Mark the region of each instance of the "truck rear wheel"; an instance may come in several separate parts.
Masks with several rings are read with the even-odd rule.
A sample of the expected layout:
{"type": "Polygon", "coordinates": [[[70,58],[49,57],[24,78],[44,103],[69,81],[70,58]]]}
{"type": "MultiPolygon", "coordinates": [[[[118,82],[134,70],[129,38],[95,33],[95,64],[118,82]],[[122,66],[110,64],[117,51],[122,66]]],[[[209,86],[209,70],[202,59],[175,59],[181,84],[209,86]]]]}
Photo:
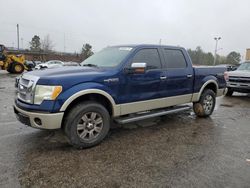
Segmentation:
{"type": "Polygon", "coordinates": [[[201,95],[200,100],[197,102],[193,103],[193,109],[196,115],[200,117],[205,117],[209,116],[213,113],[216,101],[216,97],[214,91],[210,90],[211,89],[205,89],[201,95]]]}
{"type": "Polygon", "coordinates": [[[86,148],[94,146],[98,144],[105,138],[109,131],[110,125],[110,116],[106,108],[100,104],[95,102],[87,101],[89,102],[83,102],[73,107],[66,116],[64,123],[64,131],[70,142],[70,144],[79,149],[86,148]]]}

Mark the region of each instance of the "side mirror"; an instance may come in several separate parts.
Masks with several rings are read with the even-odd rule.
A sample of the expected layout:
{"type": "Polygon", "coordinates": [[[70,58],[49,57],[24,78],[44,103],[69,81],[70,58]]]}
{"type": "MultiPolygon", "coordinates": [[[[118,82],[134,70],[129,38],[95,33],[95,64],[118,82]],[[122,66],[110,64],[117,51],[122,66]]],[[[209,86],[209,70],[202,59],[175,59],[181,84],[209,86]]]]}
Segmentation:
{"type": "Polygon", "coordinates": [[[125,69],[126,72],[132,74],[144,74],[146,70],[147,64],[145,63],[132,63],[130,68],[125,69]]]}

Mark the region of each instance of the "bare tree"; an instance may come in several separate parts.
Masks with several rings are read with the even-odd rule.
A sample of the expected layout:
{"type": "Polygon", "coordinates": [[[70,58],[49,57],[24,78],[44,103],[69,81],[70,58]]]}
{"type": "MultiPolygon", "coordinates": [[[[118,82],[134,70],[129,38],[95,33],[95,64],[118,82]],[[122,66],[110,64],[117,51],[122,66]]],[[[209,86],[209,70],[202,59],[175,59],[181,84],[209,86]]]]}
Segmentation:
{"type": "Polygon", "coordinates": [[[42,50],[46,52],[49,52],[53,50],[54,45],[51,39],[50,38],[49,34],[47,35],[46,35],[42,41],[42,45],[40,46],[42,46],[42,50]]]}

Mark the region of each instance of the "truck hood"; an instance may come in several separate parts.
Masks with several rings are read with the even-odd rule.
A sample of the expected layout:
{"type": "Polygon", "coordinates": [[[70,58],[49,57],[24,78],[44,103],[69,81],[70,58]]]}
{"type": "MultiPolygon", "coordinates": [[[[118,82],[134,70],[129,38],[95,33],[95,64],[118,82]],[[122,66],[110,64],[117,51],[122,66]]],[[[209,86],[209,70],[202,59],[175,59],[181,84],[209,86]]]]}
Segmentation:
{"type": "Polygon", "coordinates": [[[235,71],[228,72],[229,77],[230,76],[245,77],[250,77],[250,71],[237,70],[235,71]]]}
{"type": "Polygon", "coordinates": [[[34,76],[39,78],[37,84],[46,85],[61,85],[66,88],[82,83],[87,82],[99,82],[97,83],[103,82],[104,79],[113,75],[115,71],[102,68],[88,67],[60,67],[62,68],[57,68],[41,70],[37,70],[25,73],[25,75],[29,76],[34,76]]]}
{"type": "MultiPolygon", "coordinates": [[[[67,66],[63,67],[51,69],[36,70],[34,71],[28,72],[25,74],[34,75],[40,77],[57,77],[66,76],[70,75],[71,76],[75,74],[89,73],[99,71],[97,68],[85,67],[79,67],[81,66],[73,67],[70,66],[66,67],[67,66]]],[[[43,65],[47,65],[45,64],[40,64],[43,65]]]]}

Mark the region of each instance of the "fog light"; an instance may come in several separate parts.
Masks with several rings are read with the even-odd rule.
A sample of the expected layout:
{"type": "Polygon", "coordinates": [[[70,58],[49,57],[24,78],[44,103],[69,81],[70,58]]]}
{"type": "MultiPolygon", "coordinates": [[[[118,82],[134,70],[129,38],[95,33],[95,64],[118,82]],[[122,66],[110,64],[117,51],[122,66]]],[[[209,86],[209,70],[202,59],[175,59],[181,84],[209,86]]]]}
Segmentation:
{"type": "Polygon", "coordinates": [[[34,120],[37,125],[41,126],[42,124],[42,122],[40,118],[35,118],[34,120]]]}

